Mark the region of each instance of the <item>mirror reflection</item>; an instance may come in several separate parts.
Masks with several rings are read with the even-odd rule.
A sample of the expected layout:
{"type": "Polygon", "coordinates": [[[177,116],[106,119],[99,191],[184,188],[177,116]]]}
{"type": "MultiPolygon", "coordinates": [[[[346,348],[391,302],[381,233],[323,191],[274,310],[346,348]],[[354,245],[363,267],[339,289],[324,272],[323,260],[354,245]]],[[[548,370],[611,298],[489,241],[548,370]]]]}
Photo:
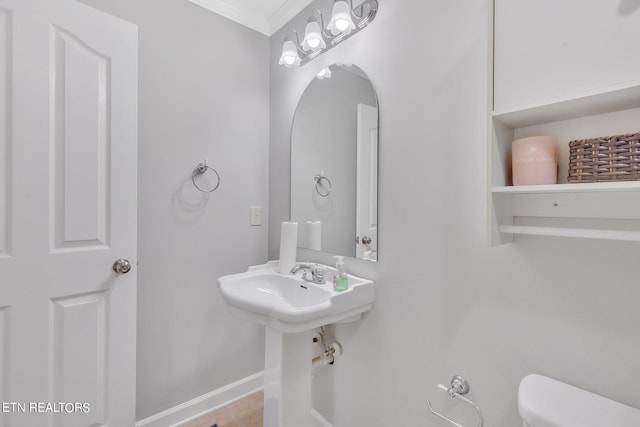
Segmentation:
{"type": "Polygon", "coordinates": [[[291,220],[298,223],[298,245],[305,248],[340,255],[376,261],[378,249],[377,226],[378,105],[374,88],[364,72],[355,65],[339,64],[325,68],[309,84],[299,101],[293,121],[291,140],[291,220]]]}

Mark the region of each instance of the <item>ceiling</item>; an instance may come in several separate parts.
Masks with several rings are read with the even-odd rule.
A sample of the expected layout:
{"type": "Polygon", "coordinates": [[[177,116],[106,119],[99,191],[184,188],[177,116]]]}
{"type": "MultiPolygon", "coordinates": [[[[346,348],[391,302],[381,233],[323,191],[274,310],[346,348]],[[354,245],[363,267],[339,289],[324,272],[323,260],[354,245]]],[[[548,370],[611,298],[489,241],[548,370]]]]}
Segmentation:
{"type": "Polygon", "coordinates": [[[264,34],[270,36],[281,28],[303,9],[310,4],[313,0],[188,0],[193,3],[264,34]]]}

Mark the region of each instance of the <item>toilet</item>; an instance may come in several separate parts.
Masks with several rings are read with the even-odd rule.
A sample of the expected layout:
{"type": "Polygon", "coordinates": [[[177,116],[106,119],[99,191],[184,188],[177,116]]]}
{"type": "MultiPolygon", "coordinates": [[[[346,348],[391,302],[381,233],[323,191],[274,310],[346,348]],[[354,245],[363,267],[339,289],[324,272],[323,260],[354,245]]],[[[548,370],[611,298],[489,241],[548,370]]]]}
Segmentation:
{"type": "Polygon", "coordinates": [[[640,427],[640,410],[547,377],[541,375],[533,374],[527,376],[521,381],[518,392],[518,406],[524,427],[640,427]]]}

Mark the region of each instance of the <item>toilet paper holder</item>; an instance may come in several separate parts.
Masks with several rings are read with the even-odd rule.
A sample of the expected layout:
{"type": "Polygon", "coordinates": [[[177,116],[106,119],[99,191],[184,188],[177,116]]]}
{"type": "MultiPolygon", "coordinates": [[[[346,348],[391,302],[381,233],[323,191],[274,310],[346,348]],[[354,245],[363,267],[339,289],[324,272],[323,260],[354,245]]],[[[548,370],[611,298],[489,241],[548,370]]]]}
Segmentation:
{"type": "MultiPolygon", "coordinates": [[[[448,393],[450,397],[454,398],[457,397],[474,407],[479,417],[479,423],[476,427],[483,427],[484,421],[482,413],[478,406],[471,400],[462,395],[469,393],[470,387],[468,381],[462,375],[454,375],[451,381],[450,388],[440,384],[437,385],[438,388],[448,393]]],[[[444,420],[457,427],[463,427],[462,425],[434,410],[429,400],[427,398],[427,404],[429,409],[432,414],[444,420]]]]}

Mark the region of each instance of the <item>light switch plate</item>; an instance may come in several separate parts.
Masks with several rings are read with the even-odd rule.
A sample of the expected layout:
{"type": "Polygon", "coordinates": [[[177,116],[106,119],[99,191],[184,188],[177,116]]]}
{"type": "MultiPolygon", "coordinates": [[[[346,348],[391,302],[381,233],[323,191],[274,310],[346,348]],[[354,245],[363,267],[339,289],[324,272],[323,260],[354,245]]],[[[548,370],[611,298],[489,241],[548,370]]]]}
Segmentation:
{"type": "Polygon", "coordinates": [[[262,210],[261,206],[251,206],[250,209],[250,225],[253,226],[260,226],[262,223],[262,210]]]}

